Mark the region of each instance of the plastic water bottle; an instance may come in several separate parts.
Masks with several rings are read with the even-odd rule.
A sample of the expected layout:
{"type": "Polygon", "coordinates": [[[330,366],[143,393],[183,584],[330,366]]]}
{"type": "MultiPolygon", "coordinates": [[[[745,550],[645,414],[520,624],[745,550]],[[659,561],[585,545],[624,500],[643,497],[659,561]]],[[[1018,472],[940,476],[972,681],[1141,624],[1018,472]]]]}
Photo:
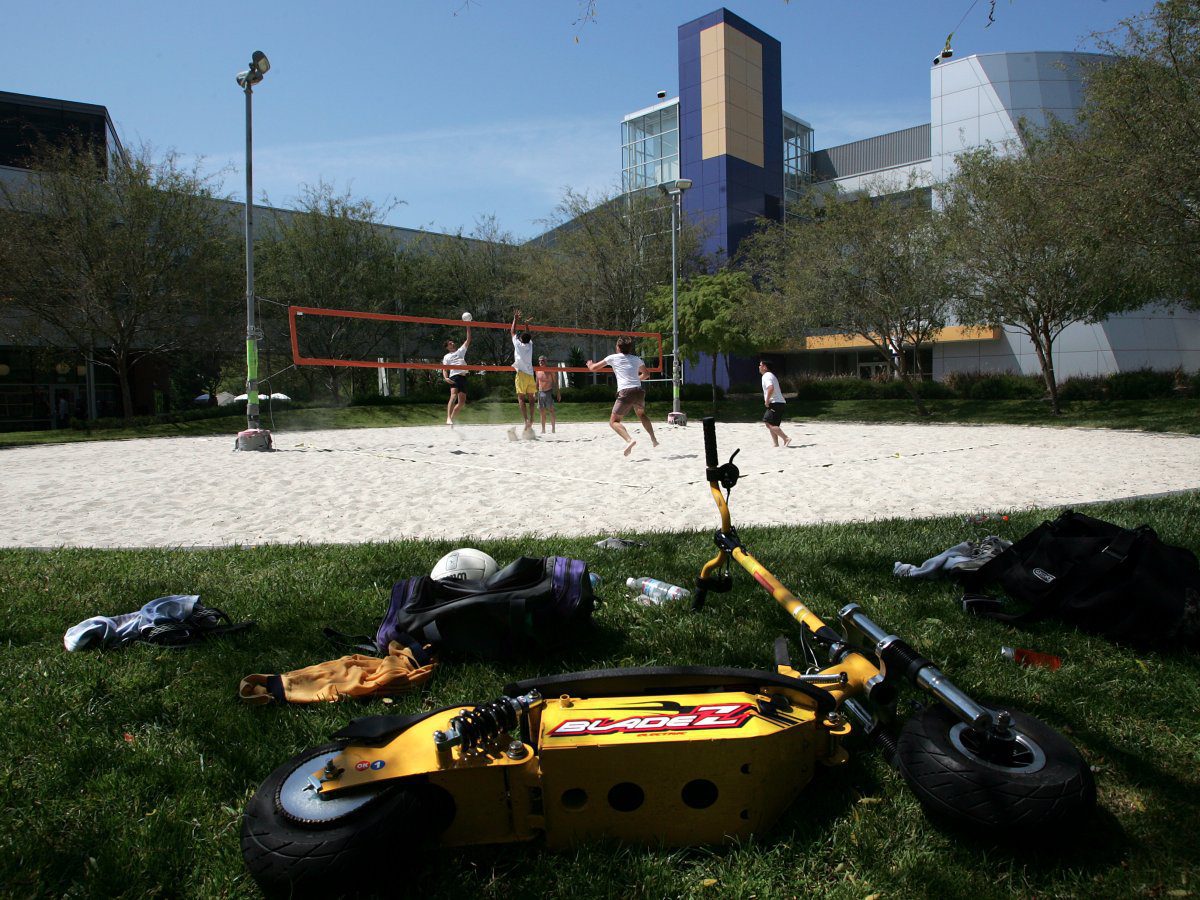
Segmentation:
{"type": "Polygon", "coordinates": [[[647,577],[640,578],[628,578],[626,582],[627,587],[640,595],[639,602],[643,596],[655,604],[687,600],[691,595],[687,589],[664,582],[660,580],[647,577]]]}
{"type": "Polygon", "coordinates": [[[593,593],[597,593],[603,585],[603,578],[594,572],[589,572],[589,577],[593,591],[593,593]]]}

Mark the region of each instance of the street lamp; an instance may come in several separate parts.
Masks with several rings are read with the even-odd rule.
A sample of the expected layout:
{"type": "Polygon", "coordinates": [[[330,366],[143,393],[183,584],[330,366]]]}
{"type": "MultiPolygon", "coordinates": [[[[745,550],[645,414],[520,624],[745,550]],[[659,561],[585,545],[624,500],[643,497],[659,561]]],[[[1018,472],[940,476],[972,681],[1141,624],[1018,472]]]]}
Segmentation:
{"type": "Polygon", "coordinates": [[[236,446],[239,450],[267,451],[273,449],[270,431],[260,428],[258,384],[258,341],[262,333],[255,325],[255,305],[253,251],[252,112],[252,87],[262,81],[271,64],[262,51],[255,50],[247,70],[237,74],[236,79],[245,95],[246,169],[245,220],[246,315],[247,407],[247,429],[238,434],[236,446]]]}
{"type": "Polygon", "coordinates": [[[667,417],[668,424],[687,425],[686,415],[681,411],[681,369],[678,348],[679,344],[678,321],[678,284],[677,241],[682,215],[682,193],[692,186],[692,180],[680,178],[673,181],[660,184],[658,189],[671,198],[672,223],[671,227],[672,249],[672,353],[673,357],[672,378],[673,394],[672,411],[667,417]]]}

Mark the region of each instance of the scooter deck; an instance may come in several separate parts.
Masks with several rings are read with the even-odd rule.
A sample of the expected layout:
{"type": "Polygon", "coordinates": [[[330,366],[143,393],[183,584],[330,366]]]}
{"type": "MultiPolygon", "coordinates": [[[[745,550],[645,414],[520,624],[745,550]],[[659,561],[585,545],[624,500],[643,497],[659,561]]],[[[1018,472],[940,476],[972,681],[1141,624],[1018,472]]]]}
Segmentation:
{"type": "Polygon", "coordinates": [[[774,672],[719,667],[641,667],[631,668],[591,670],[533,678],[505,685],[505,694],[515,697],[536,690],[545,697],[550,698],[566,694],[576,697],[596,697],[629,694],[649,694],[684,690],[699,691],[739,690],[779,687],[802,693],[812,701],[816,710],[824,715],[834,710],[835,700],[828,692],[792,677],[774,672]]]}

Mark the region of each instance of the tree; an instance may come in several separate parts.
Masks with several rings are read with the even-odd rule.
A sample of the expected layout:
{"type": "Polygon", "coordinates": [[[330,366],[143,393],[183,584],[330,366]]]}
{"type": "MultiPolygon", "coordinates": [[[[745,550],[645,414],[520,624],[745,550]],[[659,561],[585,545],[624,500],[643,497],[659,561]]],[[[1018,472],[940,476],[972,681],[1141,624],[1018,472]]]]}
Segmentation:
{"type": "Polygon", "coordinates": [[[810,195],[807,210],[799,219],[764,227],[741,244],[741,265],[756,278],[758,290],[743,316],[763,338],[778,341],[786,334],[847,333],[866,340],[904,384],[921,415],[928,414],[915,385],[920,373],[920,350],[946,325],[950,302],[956,291],[956,276],[944,253],[945,235],[921,192],[909,190],[878,198],[810,195]]]}
{"type": "MultiPolygon", "coordinates": [[[[701,352],[710,354],[712,361],[711,379],[714,410],[716,405],[717,360],[720,354],[752,353],[756,348],[753,336],[743,313],[753,292],[753,285],[747,273],[725,269],[713,274],[696,275],[680,286],[678,292],[679,354],[694,363],[701,352]]],[[[650,307],[658,317],[646,327],[669,335],[672,331],[672,292],[670,286],[662,286],[649,295],[650,307]]]]}
{"type": "MultiPolygon", "coordinates": [[[[410,259],[419,280],[409,293],[418,295],[424,310],[413,314],[455,318],[462,312],[469,311],[477,321],[510,321],[514,306],[521,305],[520,285],[524,275],[522,251],[511,234],[503,229],[493,216],[478,220],[470,235],[460,231],[452,235],[427,234],[414,246],[410,259]]],[[[471,358],[489,364],[511,363],[511,344],[507,330],[477,329],[473,333],[471,358]]]]}
{"type": "MultiPolygon", "coordinates": [[[[398,248],[393,238],[378,228],[388,210],[366,199],[355,199],[348,193],[337,193],[331,185],[321,182],[314,186],[303,186],[295,212],[276,212],[273,229],[256,242],[257,273],[256,290],[276,305],[263,308],[264,321],[281,321],[272,311],[285,304],[392,314],[397,287],[398,248]]],[[[328,359],[368,359],[382,347],[395,326],[384,321],[307,316],[302,325],[301,350],[307,355],[328,359]]],[[[340,400],[345,366],[321,367],[335,403],[340,400]]]]}
{"type": "Polygon", "coordinates": [[[1140,272],[1161,297],[1179,300],[1200,310],[1200,171],[1200,5],[1194,0],[1160,0],[1148,15],[1128,20],[1101,48],[1116,58],[1096,64],[1089,73],[1081,116],[1082,134],[1059,129],[1059,147],[1075,156],[1077,203],[1070,215],[1083,219],[1105,236],[1119,258],[1141,264],[1140,272]]]}
{"type": "Polygon", "coordinates": [[[156,160],[148,147],[137,148],[124,157],[104,160],[102,152],[82,140],[71,139],[59,147],[41,147],[29,161],[31,174],[24,182],[0,184],[0,281],[11,295],[5,299],[24,324],[25,338],[51,346],[69,346],[116,374],[125,418],[134,415],[130,373],[141,363],[230,340],[236,325],[238,275],[235,221],[198,167],[183,168],[174,153],[156,160]]]}
{"type": "Polygon", "coordinates": [[[1062,177],[1072,163],[1049,143],[1029,138],[1024,154],[1007,156],[992,146],[958,156],[958,172],[945,188],[945,217],[953,238],[951,253],[964,276],[957,313],[964,324],[1007,325],[1026,335],[1034,346],[1054,414],[1061,413],[1052,351],[1055,340],[1070,324],[1096,322],[1114,313],[1144,305],[1148,298],[1129,277],[1128,268],[1097,229],[1073,216],[1075,195],[1071,177],[1062,177]]]}
{"type": "MultiPolygon", "coordinates": [[[[671,282],[671,215],[669,199],[657,193],[592,197],[568,190],[557,208],[550,233],[544,237],[542,246],[530,249],[523,307],[536,308],[539,303],[547,318],[578,327],[636,331],[648,318],[647,295],[654,287],[671,282]]],[[[697,266],[699,238],[697,230],[685,223],[681,229],[679,256],[683,272],[697,266]]]]}

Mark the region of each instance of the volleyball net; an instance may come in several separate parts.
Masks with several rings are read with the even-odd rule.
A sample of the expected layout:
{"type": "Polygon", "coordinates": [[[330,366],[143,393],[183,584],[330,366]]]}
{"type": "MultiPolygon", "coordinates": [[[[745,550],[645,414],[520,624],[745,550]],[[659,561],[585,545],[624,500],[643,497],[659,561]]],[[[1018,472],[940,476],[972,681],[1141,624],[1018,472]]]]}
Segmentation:
{"type": "MultiPolygon", "coordinates": [[[[447,368],[442,362],[445,340],[452,339],[461,344],[468,326],[472,329],[510,331],[511,323],[490,322],[295,306],[288,306],[288,314],[293,363],[298,366],[336,366],[381,369],[439,370],[447,368]],[[401,357],[403,361],[389,359],[386,350],[401,357]]],[[[657,356],[657,365],[650,366],[651,359],[645,359],[647,372],[658,373],[665,371],[662,333],[579,328],[519,323],[516,332],[529,331],[535,340],[535,368],[564,372],[591,372],[586,366],[563,365],[561,348],[568,336],[603,337],[613,340],[623,336],[632,337],[641,344],[643,358],[652,354],[657,356]],[[536,366],[537,357],[557,358],[555,366],[536,366]],[[546,343],[553,349],[551,353],[545,352],[546,343]],[[538,335],[545,336],[541,343],[537,343],[538,335]]],[[[469,359],[458,367],[480,372],[489,371],[512,372],[512,363],[488,364],[469,359]]],[[[471,354],[482,351],[493,358],[502,358],[507,336],[497,335],[486,350],[472,341],[471,354]]]]}

